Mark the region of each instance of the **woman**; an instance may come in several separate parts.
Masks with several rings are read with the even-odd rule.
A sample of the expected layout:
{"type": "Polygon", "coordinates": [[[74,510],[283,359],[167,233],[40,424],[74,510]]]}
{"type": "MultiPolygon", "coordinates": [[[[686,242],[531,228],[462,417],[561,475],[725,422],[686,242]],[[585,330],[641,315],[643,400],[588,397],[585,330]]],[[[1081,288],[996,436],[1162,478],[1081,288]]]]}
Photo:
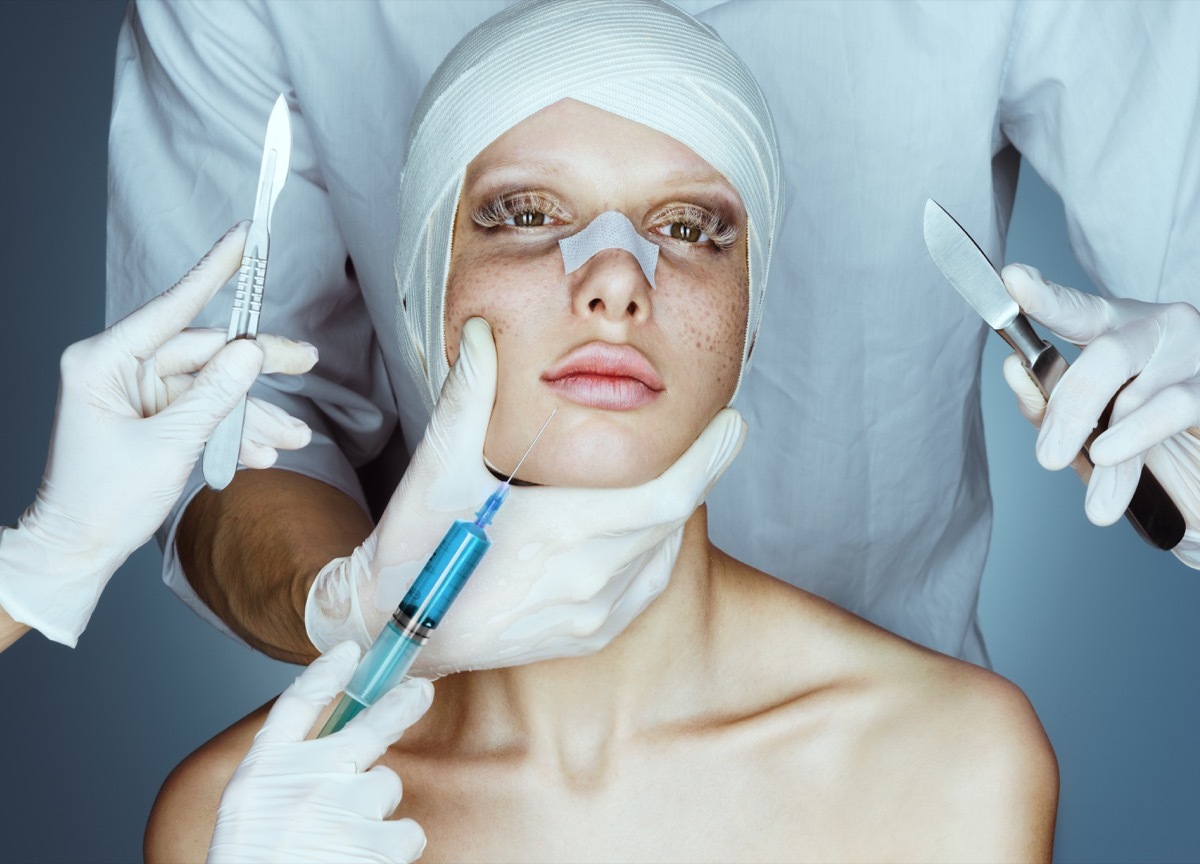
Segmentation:
{"type": "MultiPolygon", "coordinates": [[[[404,180],[397,264],[411,366],[433,395],[452,365],[447,391],[466,367],[496,390],[483,450],[491,465],[512,466],[549,412],[559,410],[519,477],[534,484],[625,487],[661,474],[713,422],[725,422],[756,333],[778,204],[774,137],[758,91],[743,66],[711,33],[671,7],[648,2],[519,6],[500,14],[467,37],[442,64],[417,108],[404,180]],[[580,261],[562,246],[599,218],[633,228],[593,244],[580,261]]],[[[394,816],[418,821],[429,840],[425,860],[1024,860],[1050,857],[1057,788],[1055,760],[1031,707],[1015,687],[988,672],[920,648],[721,553],[709,541],[703,504],[685,521],[666,589],[606,648],[579,656],[446,676],[430,709],[381,760],[404,779],[404,798],[394,816]]],[[[261,710],[220,736],[180,766],[164,786],[147,831],[148,860],[200,858],[212,826],[219,789],[261,725],[261,710]]],[[[475,614],[464,591],[459,626],[475,614]]]]}

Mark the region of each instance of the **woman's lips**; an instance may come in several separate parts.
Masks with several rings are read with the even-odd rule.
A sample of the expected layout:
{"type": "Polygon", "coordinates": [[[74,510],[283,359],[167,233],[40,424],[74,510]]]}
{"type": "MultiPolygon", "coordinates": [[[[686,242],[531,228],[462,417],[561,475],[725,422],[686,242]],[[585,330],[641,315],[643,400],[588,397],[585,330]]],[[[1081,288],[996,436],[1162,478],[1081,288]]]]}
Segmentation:
{"type": "Polygon", "coordinates": [[[585,406],[609,410],[628,410],[640,407],[654,401],[664,389],[661,379],[645,356],[632,346],[598,342],[592,342],[572,351],[550,370],[543,374],[542,379],[549,387],[569,400],[585,406]]]}

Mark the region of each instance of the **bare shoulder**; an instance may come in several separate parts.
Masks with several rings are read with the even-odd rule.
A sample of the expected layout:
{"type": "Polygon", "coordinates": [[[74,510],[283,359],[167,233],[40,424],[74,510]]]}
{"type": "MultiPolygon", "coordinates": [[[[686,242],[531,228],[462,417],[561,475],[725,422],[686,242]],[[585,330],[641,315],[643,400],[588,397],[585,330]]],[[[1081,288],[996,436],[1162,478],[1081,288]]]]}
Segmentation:
{"type": "Polygon", "coordinates": [[[901,679],[906,691],[893,690],[886,728],[894,727],[908,754],[891,762],[893,769],[909,773],[914,800],[937,826],[923,837],[919,849],[922,858],[959,861],[980,860],[1050,861],[1058,796],[1058,768],[1053,749],[1029,700],[1016,685],[993,672],[931,652],[913,665],[911,677],[901,679]]]}
{"type": "Polygon", "coordinates": [[[164,781],[149,816],[144,841],[144,857],[147,862],[204,862],[215,825],[220,798],[231,776],[246,754],[269,709],[269,704],[250,714],[203,745],[183,760],[164,781]]]}
{"type": "Polygon", "coordinates": [[[925,739],[931,749],[940,752],[946,778],[940,801],[956,828],[945,835],[947,856],[963,861],[989,847],[992,856],[1012,860],[1050,860],[1058,801],[1058,760],[1032,704],[1016,685],[994,673],[949,658],[940,658],[941,665],[953,665],[930,690],[943,710],[935,739],[925,739]]]}
{"type": "Polygon", "coordinates": [[[770,658],[743,653],[738,666],[755,688],[773,693],[780,725],[790,730],[779,739],[779,786],[795,791],[797,811],[820,809],[818,829],[838,839],[827,856],[878,860],[1050,860],[1058,790],[1057,764],[1051,745],[1030,702],[1016,685],[992,672],[914,644],[813,595],[736,563],[730,571],[741,599],[734,601],[739,621],[754,620],[758,645],[771,645],[770,658]],[[811,778],[830,778],[818,787],[811,778]],[[848,848],[841,841],[859,837],[848,848]]]}
{"type": "Polygon", "coordinates": [[[860,637],[868,649],[854,660],[861,749],[851,772],[871,793],[874,818],[888,829],[878,835],[884,845],[862,851],[894,860],[949,861],[1050,861],[1058,796],[1058,769],[1054,752],[1031,703],[1015,684],[988,670],[917,646],[884,631],[860,637]]]}

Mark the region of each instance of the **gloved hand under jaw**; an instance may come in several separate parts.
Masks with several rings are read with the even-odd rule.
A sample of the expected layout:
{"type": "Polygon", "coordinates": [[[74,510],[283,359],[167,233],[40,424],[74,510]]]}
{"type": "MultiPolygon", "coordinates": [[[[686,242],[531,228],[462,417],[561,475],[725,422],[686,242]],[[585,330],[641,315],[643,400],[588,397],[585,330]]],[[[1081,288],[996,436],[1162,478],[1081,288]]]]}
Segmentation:
{"type": "Polygon", "coordinates": [[[361,656],[355,644],[341,643],[313,662],[276,701],[242,763],[237,767],[222,795],[207,860],[211,864],[252,864],[256,862],[410,862],[419,858],[427,842],[422,828],[411,819],[387,821],[401,800],[401,780],[389,767],[372,765],[402,733],[425,713],[433,698],[433,685],[422,679],[408,679],[387,693],[332,736],[306,740],[321,712],[348,683],[361,656]]]}
{"type": "Polygon", "coordinates": [[[1035,452],[1041,464],[1052,471],[1073,463],[1088,484],[1085,502],[1087,517],[1098,526],[1112,524],[1125,512],[1146,463],[1183,514],[1187,528],[1183,539],[1173,551],[1188,567],[1200,568],[1200,311],[1186,303],[1159,304],[1125,299],[1106,299],[1055,284],[1031,266],[1011,264],[1001,274],[1010,295],[1026,313],[1056,335],[1083,347],[1082,353],[1062,377],[1047,404],[1015,354],[1008,357],[1002,370],[1023,414],[1040,429],[1035,452]],[[1080,450],[1118,390],[1107,429],[1089,446],[1094,467],[1089,472],[1080,450]]]}
{"type": "MultiPolygon", "coordinates": [[[[318,358],[312,345],[261,334],[257,343],[241,339],[227,345],[225,331],[183,329],[239,268],[249,222],[232,228],[180,282],[95,337],[70,345],[62,355],[60,386],[46,469],[34,501],[14,528],[0,528],[0,605],[16,620],[36,628],[49,639],[74,647],[109,579],[129,555],[149,539],[174,505],[208,437],[262,373],[300,374],[311,368],[318,358]]],[[[249,467],[268,467],[276,460],[276,449],[295,449],[306,445],[312,436],[307,426],[274,406],[252,398],[247,405],[240,460],[249,467]]]]}
{"type": "MultiPolygon", "coordinates": [[[[680,546],[684,524],[737,454],[745,437],[745,424],[736,410],[722,409],[677,462],[656,479],[627,490],[514,486],[489,532],[493,545],[416,661],[413,672],[432,678],[458,671],[527,664],[548,659],[594,653],[608,644],[666,588],[680,546]]],[[[463,326],[459,360],[449,373],[424,436],[374,532],[348,557],[335,559],[322,569],[308,593],[305,628],[318,650],[349,638],[366,648],[385,623],[454,519],[472,516],[499,482],[485,467],[483,446],[495,398],[497,368],[494,342],[487,322],[475,317],[463,326]]]]}

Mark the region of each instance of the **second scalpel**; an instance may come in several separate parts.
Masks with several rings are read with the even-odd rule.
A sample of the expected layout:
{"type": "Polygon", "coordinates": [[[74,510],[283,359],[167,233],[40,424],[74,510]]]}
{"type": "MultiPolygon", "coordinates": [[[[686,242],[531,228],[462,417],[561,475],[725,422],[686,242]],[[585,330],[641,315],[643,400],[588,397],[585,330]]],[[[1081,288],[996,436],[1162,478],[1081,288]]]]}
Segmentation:
{"type": "MultiPolygon", "coordinates": [[[[411,668],[416,657],[492,544],[485,531],[510,491],[510,480],[504,480],[479,509],[473,522],[457,519],[444,536],[391,617],[363,657],[337,706],[317,737],[323,737],[339,730],[352,718],[401,681],[411,668]]],[[[510,476],[515,476],[556,412],[556,408],[542,426],[510,476]]]]}
{"type": "MultiPolygon", "coordinates": [[[[284,94],[279,94],[268,121],[252,222],[247,238],[227,334],[227,341],[256,338],[265,288],[270,240],[270,225],[275,203],[288,175],[291,151],[291,132],[288,107],[284,94]]],[[[203,458],[203,475],[208,486],[216,490],[224,489],[232,479],[237,467],[246,407],[244,395],[232,412],[220,423],[205,447],[203,458]]]]}

